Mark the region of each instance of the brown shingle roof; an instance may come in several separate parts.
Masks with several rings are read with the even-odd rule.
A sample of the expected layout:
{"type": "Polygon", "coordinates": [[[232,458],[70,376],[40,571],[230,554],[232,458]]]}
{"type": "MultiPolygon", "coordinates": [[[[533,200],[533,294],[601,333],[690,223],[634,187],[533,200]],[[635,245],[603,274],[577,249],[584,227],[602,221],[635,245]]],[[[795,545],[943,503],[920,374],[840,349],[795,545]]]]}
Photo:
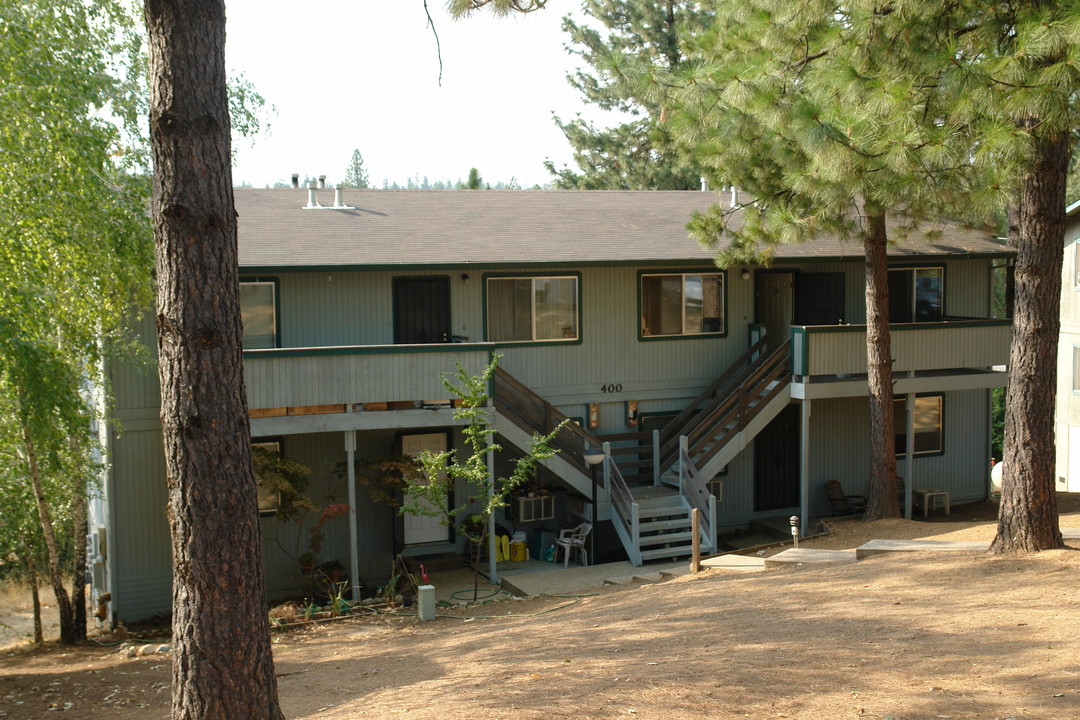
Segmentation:
{"type": "MultiPolygon", "coordinates": [[[[410,265],[465,265],[630,263],[639,264],[699,263],[711,259],[712,253],[689,236],[686,225],[693,212],[729,199],[712,192],[658,191],[591,191],[343,190],[344,202],[355,210],[307,209],[308,189],[236,189],[235,195],[239,221],[240,265],[245,268],[329,267],[380,267],[410,265]]],[[[943,224],[941,236],[932,243],[912,237],[889,251],[891,255],[911,256],[960,254],[1001,255],[1011,251],[986,233],[943,224]]],[[[860,243],[823,239],[778,248],[777,259],[861,258],[860,243]]],[[[333,205],[334,189],[317,190],[320,204],[333,205]]]]}

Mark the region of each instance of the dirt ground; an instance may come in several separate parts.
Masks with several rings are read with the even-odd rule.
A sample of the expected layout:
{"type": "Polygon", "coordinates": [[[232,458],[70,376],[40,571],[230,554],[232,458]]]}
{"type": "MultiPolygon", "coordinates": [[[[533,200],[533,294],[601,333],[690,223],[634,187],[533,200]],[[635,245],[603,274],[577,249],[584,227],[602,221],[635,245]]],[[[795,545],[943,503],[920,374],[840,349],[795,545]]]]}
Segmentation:
{"type": "MultiPolygon", "coordinates": [[[[474,616],[421,623],[412,617],[370,616],[274,634],[280,700],[288,719],[338,720],[367,717],[456,718],[750,718],[996,719],[1015,718],[1080,719],[1080,552],[1071,549],[1005,558],[974,554],[894,554],[869,558],[853,565],[732,575],[712,571],[659,583],[613,587],[591,597],[508,600],[455,611],[474,616]]],[[[43,718],[49,711],[72,712],[80,718],[151,719],[169,717],[169,656],[128,657],[123,651],[91,645],[78,648],[10,648],[0,653],[0,719],[43,718]]],[[[833,535],[804,542],[803,547],[851,548],[871,538],[988,540],[994,535],[994,506],[985,503],[954,508],[950,517],[935,513],[931,521],[833,521],[833,535]]],[[[1061,527],[1080,528],[1080,496],[1063,497],[1061,527]]]]}

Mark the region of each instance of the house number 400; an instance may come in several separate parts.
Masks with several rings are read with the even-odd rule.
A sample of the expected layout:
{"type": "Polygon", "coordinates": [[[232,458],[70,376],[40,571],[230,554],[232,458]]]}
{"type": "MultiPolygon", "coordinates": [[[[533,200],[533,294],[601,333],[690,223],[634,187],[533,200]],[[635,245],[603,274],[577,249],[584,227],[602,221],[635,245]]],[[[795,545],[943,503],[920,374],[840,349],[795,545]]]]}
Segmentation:
{"type": "Polygon", "coordinates": [[[621,383],[617,384],[610,384],[602,385],[601,388],[602,393],[618,393],[622,391],[622,384],[621,383]]]}

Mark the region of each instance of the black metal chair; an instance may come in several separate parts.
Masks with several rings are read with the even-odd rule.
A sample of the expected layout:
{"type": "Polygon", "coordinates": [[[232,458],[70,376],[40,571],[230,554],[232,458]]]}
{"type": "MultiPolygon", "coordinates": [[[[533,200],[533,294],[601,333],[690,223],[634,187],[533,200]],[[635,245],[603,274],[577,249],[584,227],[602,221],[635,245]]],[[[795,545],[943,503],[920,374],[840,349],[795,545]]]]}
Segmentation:
{"type": "Polygon", "coordinates": [[[833,516],[859,514],[865,512],[867,500],[863,495],[845,495],[839,481],[835,480],[825,482],[825,489],[833,512],[833,516]]]}

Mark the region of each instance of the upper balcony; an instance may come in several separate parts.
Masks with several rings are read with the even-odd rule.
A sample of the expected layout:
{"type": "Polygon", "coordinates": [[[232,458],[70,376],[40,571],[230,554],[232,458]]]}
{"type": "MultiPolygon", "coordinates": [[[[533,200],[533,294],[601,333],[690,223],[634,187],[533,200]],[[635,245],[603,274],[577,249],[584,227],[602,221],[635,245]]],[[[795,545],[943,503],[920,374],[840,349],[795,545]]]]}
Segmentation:
{"type": "MultiPolygon", "coordinates": [[[[1008,363],[1011,335],[1011,319],[956,319],[939,322],[894,324],[890,326],[895,393],[999,387],[1005,384],[1007,374],[1000,369],[1008,363]]],[[[795,378],[793,393],[796,397],[836,397],[866,394],[867,356],[866,325],[831,325],[827,326],[797,326],[792,328],[792,371],[795,378]]]]}
{"type": "Polygon", "coordinates": [[[359,429],[364,427],[423,426],[448,423],[452,395],[443,384],[443,377],[455,373],[458,361],[470,375],[480,375],[490,361],[494,347],[491,343],[467,344],[424,344],[261,349],[244,351],[245,379],[253,434],[265,435],[295,431],[298,425],[310,425],[312,430],[359,429]],[[393,413],[419,408],[436,411],[422,414],[411,413],[408,422],[393,413]],[[284,423],[282,419],[291,419],[299,416],[316,416],[303,423],[284,423]]]}

